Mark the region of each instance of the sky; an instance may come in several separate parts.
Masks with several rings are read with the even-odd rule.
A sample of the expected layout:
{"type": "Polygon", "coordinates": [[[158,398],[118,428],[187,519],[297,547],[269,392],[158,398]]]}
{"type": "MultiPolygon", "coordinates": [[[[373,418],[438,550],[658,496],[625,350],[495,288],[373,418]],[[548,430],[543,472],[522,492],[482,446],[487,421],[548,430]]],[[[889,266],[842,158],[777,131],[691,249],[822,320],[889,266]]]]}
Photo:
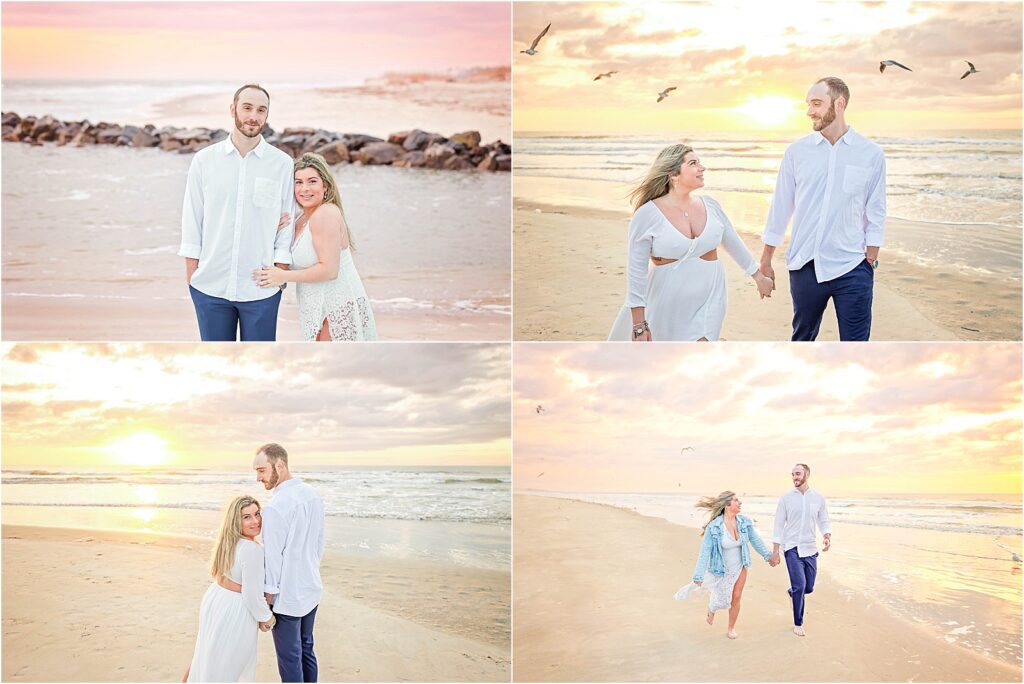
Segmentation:
{"type": "Polygon", "coordinates": [[[370,345],[278,345],[116,344],[64,345],[35,343],[4,346],[2,418],[3,468],[8,469],[59,467],[102,468],[233,466],[251,459],[255,449],[265,442],[279,442],[288,450],[293,463],[308,467],[318,465],[509,465],[510,352],[507,345],[380,344],[370,345]]]}
{"type": "Polygon", "coordinates": [[[844,79],[851,91],[847,122],[868,130],[1021,128],[1022,5],[1018,2],[824,2],[809,0],[755,3],[742,0],[707,2],[583,3],[516,3],[513,22],[514,129],[519,132],[640,133],[674,131],[809,130],[803,101],[811,84],[829,74],[844,79]],[[549,22],[552,26],[532,57],[521,53],[549,22]],[[890,67],[879,74],[879,61],[893,58],[914,71],[890,67]],[[961,81],[968,59],[980,71],[961,81]],[[657,104],[658,93],[671,85],[678,88],[657,104]],[[594,82],[595,75],[614,70],[620,73],[594,82]]]}
{"type": "Polygon", "coordinates": [[[514,351],[514,488],[555,491],[690,492],[746,491],[751,494],[776,494],[792,486],[788,476],[794,463],[807,463],[812,469],[812,485],[838,495],[905,493],[1021,493],[1021,348],[1019,344],[841,344],[799,345],[776,343],[710,345],[552,344],[517,345],[514,351]]]}
{"type": "Polygon", "coordinates": [[[506,3],[469,2],[391,3],[368,2],[224,3],[220,2],[38,3],[2,2],[3,79],[195,81],[347,85],[389,72],[433,72],[510,64],[510,10],[506,3]]]}

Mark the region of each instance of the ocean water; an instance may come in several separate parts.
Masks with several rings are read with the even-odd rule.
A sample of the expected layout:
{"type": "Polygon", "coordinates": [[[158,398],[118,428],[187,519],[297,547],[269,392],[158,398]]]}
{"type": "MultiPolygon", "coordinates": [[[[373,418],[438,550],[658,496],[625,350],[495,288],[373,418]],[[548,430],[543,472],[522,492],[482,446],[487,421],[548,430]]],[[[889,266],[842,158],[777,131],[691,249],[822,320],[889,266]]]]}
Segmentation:
{"type": "MultiPolygon", "coordinates": [[[[1022,566],[1012,555],[1022,558],[1022,509],[1020,496],[943,497],[929,494],[879,497],[826,497],[832,529],[833,548],[819,556],[819,570],[840,586],[840,592],[850,601],[880,603],[899,617],[921,624],[947,643],[957,644],[993,659],[1020,667],[1022,660],[1022,566]]],[[[694,529],[693,542],[695,550],[701,541],[697,530],[707,521],[703,513],[693,507],[699,496],[694,494],[591,492],[536,492],[551,496],[614,506],[694,529]]],[[[778,497],[740,493],[743,514],[751,517],[769,548],[778,497]]],[[[689,576],[680,578],[680,586],[689,582],[689,576]]]]}
{"type": "MultiPolygon", "coordinates": [[[[881,135],[864,132],[884,149],[887,162],[887,209],[889,217],[909,221],[888,226],[885,249],[897,251],[906,260],[919,264],[954,263],[982,274],[1021,280],[1022,179],[1022,140],[1020,131],[943,131],[881,135]]],[[[661,148],[676,141],[667,136],[567,136],[560,134],[528,133],[515,136],[515,197],[537,202],[599,208],[628,213],[627,195],[633,184],[643,176],[661,148]]],[[[693,146],[706,167],[704,191],[720,199],[738,231],[760,235],[769,206],[783,152],[789,144],[804,134],[794,133],[714,133],[681,140],[693,146]]]]}
{"type": "MultiPolygon", "coordinates": [[[[298,475],[320,493],[325,503],[328,548],[354,554],[374,554],[507,570],[510,562],[511,526],[510,474],[508,467],[366,468],[353,467],[305,471],[298,475]]],[[[225,506],[234,496],[249,494],[265,504],[271,497],[249,472],[191,470],[113,471],[5,470],[1,473],[4,523],[156,532],[214,538],[225,506]]]]}

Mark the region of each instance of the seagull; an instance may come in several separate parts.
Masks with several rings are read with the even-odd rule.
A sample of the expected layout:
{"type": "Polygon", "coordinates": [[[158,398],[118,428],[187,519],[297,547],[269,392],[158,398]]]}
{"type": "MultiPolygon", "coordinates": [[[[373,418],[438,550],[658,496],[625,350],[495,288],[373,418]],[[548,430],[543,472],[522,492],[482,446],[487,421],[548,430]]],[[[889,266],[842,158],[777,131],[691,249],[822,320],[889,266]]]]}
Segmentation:
{"type": "Polygon", "coordinates": [[[545,472],[542,472],[538,475],[537,476],[538,478],[542,477],[545,473],[547,471],[543,471],[545,472]]]}
{"type": "Polygon", "coordinates": [[[545,410],[542,405],[537,405],[535,409],[536,413],[539,414],[545,410]]]}
{"type": "Polygon", "coordinates": [[[1013,551],[1009,548],[999,542],[997,537],[997,539],[995,542],[997,546],[1006,551],[1010,553],[1014,562],[1021,563],[1022,561],[1020,557],[1013,551]]]}
{"type": "Polygon", "coordinates": [[[547,33],[550,28],[551,24],[549,23],[545,28],[533,41],[530,47],[526,50],[519,51],[530,56],[537,54],[536,48],[540,41],[547,33]]]}
{"type": "Polygon", "coordinates": [[[971,74],[979,72],[971,62],[964,60],[969,65],[970,69],[962,75],[960,80],[962,80],[971,74]]]}
{"type": "Polygon", "coordinates": [[[880,62],[879,71],[883,74],[887,66],[896,66],[909,71],[913,70],[904,65],[897,62],[893,60],[885,60],[880,62]]]}
{"type": "Polygon", "coordinates": [[[603,78],[610,78],[614,74],[620,73],[617,71],[608,71],[610,72],[601,73],[594,78],[593,81],[597,81],[603,78]]]}
{"type": "Polygon", "coordinates": [[[659,93],[657,101],[659,103],[668,97],[670,92],[676,90],[678,87],[673,86],[667,88],[663,91],[659,93]]]}
{"type": "Polygon", "coordinates": [[[687,451],[694,451],[694,448],[691,446],[685,446],[687,447],[683,447],[680,451],[681,454],[687,451]]]}

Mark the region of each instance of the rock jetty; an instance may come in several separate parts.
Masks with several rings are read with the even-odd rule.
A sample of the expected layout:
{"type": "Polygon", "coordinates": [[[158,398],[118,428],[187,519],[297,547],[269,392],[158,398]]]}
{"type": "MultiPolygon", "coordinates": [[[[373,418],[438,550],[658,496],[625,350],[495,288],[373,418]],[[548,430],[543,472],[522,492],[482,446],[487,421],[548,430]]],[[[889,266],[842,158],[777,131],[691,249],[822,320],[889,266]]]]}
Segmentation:
{"type": "MultiPolygon", "coordinates": [[[[295,158],[307,152],[322,154],[330,165],[350,163],[355,164],[455,170],[511,171],[511,146],[499,140],[485,145],[478,131],[456,133],[449,137],[416,129],[391,134],[385,139],[363,134],[339,133],[313,128],[287,128],[278,133],[266,125],[261,133],[268,142],[295,158]]],[[[61,121],[49,115],[21,117],[14,112],[3,112],[2,117],[2,140],[39,145],[49,142],[59,145],[109,145],[140,148],[157,147],[164,151],[190,154],[228,137],[229,133],[222,129],[139,126],[87,121],[61,121]]]]}

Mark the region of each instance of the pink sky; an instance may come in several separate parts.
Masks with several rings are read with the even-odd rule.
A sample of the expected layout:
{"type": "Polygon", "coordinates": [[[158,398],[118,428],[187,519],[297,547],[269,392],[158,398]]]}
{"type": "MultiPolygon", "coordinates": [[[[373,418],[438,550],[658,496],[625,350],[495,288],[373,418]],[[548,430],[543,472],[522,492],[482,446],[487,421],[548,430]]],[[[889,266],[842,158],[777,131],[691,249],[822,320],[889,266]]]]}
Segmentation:
{"type": "Polygon", "coordinates": [[[250,78],[299,83],[349,84],[390,71],[441,71],[481,66],[504,66],[510,63],[510,5],[498,2],[324,3],[2,3],[3,79],[52,79],[218,81],[250,78]]]}

